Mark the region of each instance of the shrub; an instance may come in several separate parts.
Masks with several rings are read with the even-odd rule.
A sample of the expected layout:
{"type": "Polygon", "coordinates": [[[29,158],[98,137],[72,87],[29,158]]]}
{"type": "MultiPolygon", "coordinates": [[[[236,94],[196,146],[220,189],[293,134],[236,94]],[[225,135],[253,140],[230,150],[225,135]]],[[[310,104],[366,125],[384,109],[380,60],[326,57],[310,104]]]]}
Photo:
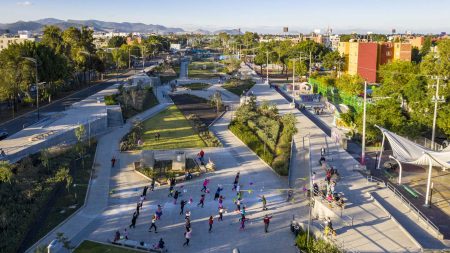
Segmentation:
{"type": "Polygon", "coordinates": [[[117,99],[118,94],[117,96],[117,94],[114,94],[110,95],[104,96],[104,100],[106,105],[114,105],[118,104],[117,99]]]}
{"type": "Polygon", "coordinates": [[[272,167],[277,173],[283,176],[287,176],[289,171],[289,154],[286,154],[284,153],[279,155],[273,160],[272,167]]]}
{"type": "Polygon", "coordinates": [[[301,230],[298,235],[295,241],[297,247],[304,252],[311,253],[341,253],[342,251],[340,250],[334,245],[322,239],[315,240],[313,236],[311,234],[308,239],[307,232],[301,230]]]}
{"type": "Polygon", "coordinates": [[[229,126],[230,131],[231,131],[243,142],[260,157],[266,162],[266,163],[271,164],[273,160],[273,155],[267,147],[264,153],[264,144],[251,129],[246,125],[242,123],[237,121],[233,121],[229,126]]]}

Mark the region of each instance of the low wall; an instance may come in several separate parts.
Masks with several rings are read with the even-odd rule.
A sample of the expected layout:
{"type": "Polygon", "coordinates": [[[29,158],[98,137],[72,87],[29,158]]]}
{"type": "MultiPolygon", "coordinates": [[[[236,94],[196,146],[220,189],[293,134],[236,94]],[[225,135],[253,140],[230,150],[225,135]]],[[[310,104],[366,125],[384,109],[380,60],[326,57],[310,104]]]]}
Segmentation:
{"type": "MultiPolygon", "coordinates": [[[[76,143],[77,139],[75,135],[75,129],[80,125],[73,125],[67,127],[67,129],[61,131],[52,136],[47,139],[34,143],[30,143],[30,146],[26,147],[19,151],[14,154],[8,156],[8,160],[11,162],[16,162],[21,159],[31,154],[37,153],[43,149],[49,148],[55,146],[63,144],[71,144],[76,143]]],[[[106,115],[84,123],[79,123],[84,126],[86,131],[86,138],[90,137],[94,137],[100,135],[108,131],[107,124],[107,119],[106,115]]]]}

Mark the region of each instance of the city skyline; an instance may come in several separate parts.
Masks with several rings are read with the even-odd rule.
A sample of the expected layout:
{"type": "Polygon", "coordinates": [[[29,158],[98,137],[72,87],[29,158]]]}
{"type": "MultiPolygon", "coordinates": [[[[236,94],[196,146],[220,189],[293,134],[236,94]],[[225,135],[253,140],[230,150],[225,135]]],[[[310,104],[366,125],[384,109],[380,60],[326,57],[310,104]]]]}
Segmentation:
{"type": "Polygon", "coordinates": [[[234,29],[239,28],[243,31],[250,31],[264,33],[280,33],[282,27],[287,26],[292,33],[301,32],[310,32],[317,28],[322,29],[331,28],[338,33],[346,33],[353,32],[364,33],[369,31],[377,33],[388,33],[394,28],[399,32],[410,31],[414,33],[437,33],[449,31],[450,18],[446,12],[450,7],[450,2],[435,0],[432,4],[415,0],[411,1],[401,0],[393,2],[385,0],[378,1],[374,3],[361,3],[360,1],[348,0],[337,3],[324,0],[312,2],[286,0],[282,3],[270,1],[251,1],[240,2],[235,0],[224,2],[217,2],[197,1],[193,4],[175,0],[169,4],[164,1],[139,2],[131,1],[125,6],[123,2],[102,0],[93,2],[83,0],[72,3],[65,1],[58,2],[51,0],[34,0],[30,1],[9,1],[3,4],[3,10],[9,10],[0,14],[0,23],[11,23],[19,21],[31,21],[46,18],[81,20],[95,19],[104,21],[119,22],[132,22],[150,24],[157,24],[169,27],[179,27],[189,31],[204,29],[211,31],[222,29],[234,29]]]}

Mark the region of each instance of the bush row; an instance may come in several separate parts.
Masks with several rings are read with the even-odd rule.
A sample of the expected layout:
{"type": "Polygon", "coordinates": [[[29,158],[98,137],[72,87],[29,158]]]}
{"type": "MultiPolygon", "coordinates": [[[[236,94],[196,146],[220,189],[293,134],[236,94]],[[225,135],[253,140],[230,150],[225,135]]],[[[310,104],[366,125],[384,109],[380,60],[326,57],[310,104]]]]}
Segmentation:
{"type": "Polygon", "coordinates": [[[342,251],[340,250],[334,245],[328,242],[323,239],[320,239],[316,240],[311,234],[308,239],[307,232],[306,232],[302,230],[301,229],[296,239],[296,245],[302,252],[311,253],[341,253],[342,251]]]}
{"type": "Polygon", "coordinates": [[[258,138],[258,137],[247,125],[237,121],[232,121],[229,126],[230,131],[231,131],[242,141],[261,158],[268,164],[272,164],[273,160],[273,153],[268,149],[264,150],[264,145],[263,141],[258,138]]]}

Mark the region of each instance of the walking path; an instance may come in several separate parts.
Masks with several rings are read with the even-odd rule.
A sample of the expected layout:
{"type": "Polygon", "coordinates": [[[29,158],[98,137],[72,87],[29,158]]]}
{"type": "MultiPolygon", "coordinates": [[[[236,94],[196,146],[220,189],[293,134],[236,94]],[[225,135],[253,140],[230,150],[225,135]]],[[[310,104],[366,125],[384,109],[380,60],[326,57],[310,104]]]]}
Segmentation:
{"type": "MultiPolygon", "coordinates": [[[[336,167],[341,175],[341,180],[337,183],[336,191],[344,193],[347,200],[346,207],[343,215],[353,217],[354,221],[354,225],[350,227],[343,226],[337,230],[338,235],[336,240],[339,244],[343,242],[344,248],[348,250],[370,252],[402,252],[409,251],[414,252],[419,251],[419,247],[413,243],[397,225],[379,208],[374,203],[366,194],[371,188],[367,185],[366,180],[362,175],[357,172],[353,171],[357,163],[347,152],[341,149],[334,143],[311,121],[296,109],[289,109],[288,102],[274,90],[263,84],[256,84],[252,90],[260,102],[264,100],[277,104],[281,114],[283,111],[295,113],[297,119],[298,133],[294,137],[296,149],[294,153],[296,158],[300,158],[300,161],[296,160],[296,164],[306,164],[299,148],[303,146],[303,136],[309,136],[309,140],[311,147],[311,165],[313,171],[316,172],[316,181],[322,180],[325,176],[325,173],[318,164],[320,156],[320,150],[323,146],[327,149],[329,154],[328,159],[333,158],[332,166],[336,167]]],[[[296,171],[294,178],[298,176],[303,177],[308,175],[308,173],[296,171]]],[[[342,221],[332,221],[336,224],[343,223],[342,221]]],[[[306,215],[302,220],[307,221],[306,215]]],[[[301,213],[308,213],[304,211],[301,213]]]]}

